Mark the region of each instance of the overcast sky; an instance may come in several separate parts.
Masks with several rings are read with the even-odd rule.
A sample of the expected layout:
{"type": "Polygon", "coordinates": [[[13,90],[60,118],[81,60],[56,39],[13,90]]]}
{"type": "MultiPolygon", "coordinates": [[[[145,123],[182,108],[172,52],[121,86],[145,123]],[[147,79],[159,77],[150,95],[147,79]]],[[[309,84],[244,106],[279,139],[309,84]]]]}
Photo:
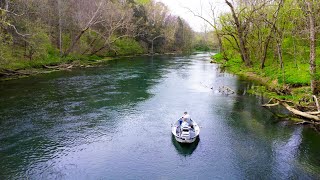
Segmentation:
{"type": "Polygon", "coordinates": [[[211,15],[210,4],[211,3],[219,13],[228,11],[228,8],[224,1],[225,0],[156,0],[162,2],[168,6],[172,14],[177,15],[181,17],[187,21],[193,29],[194,30],[199,32],[201,31],[205,31],[205,27],[213,29],[201,19],[199,17],[195,17],[187,8],[188,8],[195,12],[196,13],[201,14],[201,8],[202,10],[202,16],[212,21],[211,15]]]}

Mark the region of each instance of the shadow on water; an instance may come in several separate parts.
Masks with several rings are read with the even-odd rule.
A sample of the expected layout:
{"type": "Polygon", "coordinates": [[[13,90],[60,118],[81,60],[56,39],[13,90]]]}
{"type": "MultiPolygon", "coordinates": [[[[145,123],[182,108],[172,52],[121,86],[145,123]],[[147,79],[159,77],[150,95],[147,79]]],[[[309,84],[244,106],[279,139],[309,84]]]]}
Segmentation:
{"type": "Polygon", "coordinates": [[[174,146],[177,151],[180,155],[187,156],[191,156],[193,152],[194,152],[198,145],[200,140],[200,137],[197,138],[195,142],[188,144],[183,144],[176,141],[174,136],[173,134],[171,139],[174,146]]]}

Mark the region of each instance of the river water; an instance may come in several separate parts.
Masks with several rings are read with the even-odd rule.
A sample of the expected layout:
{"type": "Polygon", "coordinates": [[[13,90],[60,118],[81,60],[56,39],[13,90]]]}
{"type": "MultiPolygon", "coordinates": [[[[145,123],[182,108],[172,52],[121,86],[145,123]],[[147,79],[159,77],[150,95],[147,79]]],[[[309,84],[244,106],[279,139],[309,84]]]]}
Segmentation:
{"type": "Polygon", "coordinates": [[[246,94],[246,88],[252,84],[230,74],[221,71],[217,65],[209,63],[209,54],[196,54],[182,57],[164,56],[127,58],[107,62],[98,67],[57,72],[4,82],[0,82],[0,179],[174,179],[320,179],[320,135],[312,129],[281,122],[268,110],[260,107],[265,99],[246,94]],[[177,143],[171,135],[171,124],[179,118],[184,111],[188,111],[193,119],[202,127],[199,140],[188,146],[177,143]],[[222,94],[217,90],[223,86],[227,86],[238,93],[229,95],[222,94]]]}

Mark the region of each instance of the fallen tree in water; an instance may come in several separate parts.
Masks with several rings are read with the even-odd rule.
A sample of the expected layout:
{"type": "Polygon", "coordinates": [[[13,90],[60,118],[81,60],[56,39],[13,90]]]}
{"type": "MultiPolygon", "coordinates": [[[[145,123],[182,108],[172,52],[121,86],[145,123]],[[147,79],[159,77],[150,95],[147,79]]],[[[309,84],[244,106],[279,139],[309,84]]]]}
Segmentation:
{"type": "Polygon", "coordinates": [[[312,97],[315,99],[316,107],[308,108],[312,110],[316,108],[317,108],[317,111],[304,111],[300,110],[296,104],[291,101],[282,100],[274,98],[270,99],[268,103],[261,105],[264,107],[268,108],[281,105],[286,108],[289,112],[291,112],[294,117],[301,119],[301,121],[296,124],[309,124],[320,125],[320,114],[318,101],[316,97],[314,96],[312,97]]]}
{"type": "Polygon", "coordinates": [[[13,70],[1,68],[0,71],[0,77],[6,77],[13,76],[17,76],[30,75],[30,73],[27,73],[16,70],[13,70]]]}

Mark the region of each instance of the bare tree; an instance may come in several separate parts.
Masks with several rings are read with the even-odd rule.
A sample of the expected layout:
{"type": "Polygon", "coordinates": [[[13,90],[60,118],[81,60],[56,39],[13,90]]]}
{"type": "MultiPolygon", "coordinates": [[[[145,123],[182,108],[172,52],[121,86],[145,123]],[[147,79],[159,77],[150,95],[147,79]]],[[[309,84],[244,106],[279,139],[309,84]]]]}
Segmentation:
{"type": "Polygon", "coordinates": [[[110,48],[114,42],[115,43],[118,40],[125,37],[130,37],[134,36],[134,25],[132,22],[132,16],[133,12],[121,4],[114,3],[110,2],[109,2],[104,6],[102,14],[101,15],[105,21],[101,23],[97,27],[93,27],[92,30],[98,33],[100,35],[96,37],[101,39],[100,40],[96,39],[95,39],[89,44],[93,47],[90,47],[84,51],[84,53],[90,50],[91,48],[91,55],[97,54],[99,52],[107,48],[110,48]],[[96,42],[101,42],[102,40],[102,45],[100,45],[96,42]]]}
{"type": "Polygon", "coordinates": [[[304,2],[306,6],[306,12],[309,23],[309,32],[310,54],[310,65],[311,83],[311,87],[312,93],[313,95],[317,95],[319,93],[317,87],[316,68],[316,50],[315,46],[316,40],[316,31],[315,26],[316,28],[315,13],[315,1],[313,0],[304,0],[304,2]]]}
{"type": "Polygon", "coordinates": [[[262,51],[263,56],[262,56],[260,68],[263,69],[265,67],[265,63],[267,55],[268,48],[272,37],[276,30],[276,24],[278,20],[279,11],[283,5],[283,0],[280,0],[277,7],[276,11],[273,13],[271,21],[270,21],[267,19],[264,20],[269,24],[271,28],[269,33],[266,38],[264,42],[263,49],[263,53],[262,51]]]}
{"type": "Polygon", "coordinates": [[[58,6],[58,11],[59,21],[58,19],[59,27],[59,45],[60,57],[64,56],[63,55],[62,44],[62,15],[61,8],[62,10],[61,0],[57,0],[58,6]]]}
{"type": "Polygon", "coordinates": [[[251,61],[248,53],[246,36],[246,32],[248,27],[248,20],[247,23],[243,24],[240,20],[238,15],[236,14],[235,9],[232,3],[227,0],[225,0],[226,3],[230,8],[234,21],[237,31],[237,36],[238,36],[240,52],[242,60],[245,62],[246,66],[251,66],[251,61]]]}
{"type": "Polygon", "coordinates": [[[102,0],[100,2],[94,1],[96,2],[90,2],[83,0],[81,1],[75,1],[74,3],[78,8],[75,17],[81,29],[77,36],[73,39],[71,44],[69,48],[66,51],[63,56],[67,56],[74,48],[82,36],[89,28],[98,23],[105,20],[102,20],[100,15],[101,11],[101,7],[102,7],[104,3],[102,0]],[[83,12],[86,11],[86,13],[83,12]]]}

